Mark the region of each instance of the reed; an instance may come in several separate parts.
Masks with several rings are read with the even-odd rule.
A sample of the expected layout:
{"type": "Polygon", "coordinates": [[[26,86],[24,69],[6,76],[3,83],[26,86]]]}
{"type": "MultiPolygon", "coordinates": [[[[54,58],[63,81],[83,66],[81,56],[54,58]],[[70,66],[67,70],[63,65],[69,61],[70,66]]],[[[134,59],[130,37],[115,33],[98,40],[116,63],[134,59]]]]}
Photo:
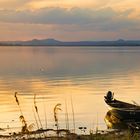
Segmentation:
{"type": "MultiPolygon", "coordinates": [[[[41,98],[45,100],[43,100],[44,114],[45,119],[46,131],[48,127],[46,126],[48,125],[47,122],[47,118],[46,109],[45,98],[41,98]]],[[[47,136],[47,130],[46,132],[46,138],[47,136]]]]}
{"type": "Polygon", "coordinates": [[[71,101],[72,113],[73,120],[73,124],[74,134],[75,132],[75,125],[76,127],[75,123],[75,119],[74,108],[72,96],[71,97],[71,101]]]}
{"type": "Polygon", "coordinates": [[[58,116],[58,111],[61,111],[61,107],[60,109],[61,104],[59,103],[55,105],[54,110],[54,115],[55,125],[57,129],[57,133],[59,129],[58,116]]]}
{"type": "Polygon", "coordinates": [[[16,102],[19,108],[21,115],[23,115],[20,105],[17,95],[19,93],[15,92],[15,96],[16,102]]]}
{"type": "Polygon", "coordinates": [[[32,108],[33,113],[36,124],[38,129],[39,129],[39,125],[36,117],[34,109],[32,108]]]}
{"type": "MultiPolygon", "coordinates": [[[[32,106],[32,108],[34,117],[37,127],[38,131],[39,130],[39,126],[35,112],[33,108],[32,106]]],[[[41,138],[40,132],[39,134],[39,138],[41,138]]]]}
{"type": "Polygon", "coordinates": [[[36,104],[36,94],[34,94],[34,107],[39,121],[41,128],[42,130],[43,128],[40,117],[38,110],[38,108],[36,104]]]}
{"type": "Polygon", "coordinates": [[[69,118],[68,113],[67,102],[65,98],[65,117],[66,125],[66,129],[69,130],[69,118]]]}
{"type": "Polygon", "coordinates": [[[98,128],[99,130],[98,125],[98,112],[97,112],[96,125],[96,134],[98,134],[98,128]]]}
{"type": "Polygon", "coordinates": [[[44,99],[43,103],[44,109],[44,114],[45,120],[46,128],[47,130],[47,124],[48,126],[47,120],[47,116],[46,109],[45,98],[42,99],[44,99]]]}
{"type": "Polygon", "coordinates": [[[27,125],[27,123],[23,115],[22,114],[19,118],[22,123],[22,133],[26,133],[29,132],[27,125]]]}
{"type": "MultiPolygon", "coordinates": [[[[42,125],[40,117],[38,110],[38,108],[36,104],[36,94],[34,94],[34,106],[38,119],[39,122],[41,127],[41,130],[43,130],[43,125],[42,125]]],[[[44,139],[46,136],[44,131],[43,131],[44,139]]],[[[38,125],[38,127],[39,127],[39,126],[38,125]]]]}
{"type": "Polygon", "coordinates": [[[22,123],[22,128],[21,132],[24,133],[29,132],[27,125],[27,123],[24,116],[22,111],[20,105],[17,95],[19,93],[15,92],[15,96],[16,102],[19,108],[21,114],[19,118],[22,123]]]}

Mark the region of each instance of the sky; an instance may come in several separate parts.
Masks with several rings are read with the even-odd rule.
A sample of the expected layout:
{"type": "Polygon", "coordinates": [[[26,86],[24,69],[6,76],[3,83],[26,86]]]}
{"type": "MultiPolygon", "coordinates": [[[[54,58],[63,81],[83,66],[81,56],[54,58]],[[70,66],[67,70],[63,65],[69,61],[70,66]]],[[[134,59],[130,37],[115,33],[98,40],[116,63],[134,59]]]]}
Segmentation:
{"type": "Polygon", "coordinates": [[[29,40],[37,38],[38,39],[52,38],[57,39],[63,41],[68,41],[91,40],[108,40],[127,39],[131,39],[136,40],[140,39],[140,9],[139,0],[79,0],[0,0],[0,41],[15,40],[29,40]]]}

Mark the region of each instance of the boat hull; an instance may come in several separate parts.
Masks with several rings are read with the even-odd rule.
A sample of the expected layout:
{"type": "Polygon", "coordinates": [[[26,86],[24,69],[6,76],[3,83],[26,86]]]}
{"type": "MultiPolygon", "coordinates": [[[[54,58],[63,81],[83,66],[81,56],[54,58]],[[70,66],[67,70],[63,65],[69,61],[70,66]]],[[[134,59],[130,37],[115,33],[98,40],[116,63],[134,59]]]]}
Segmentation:
{"type": "Polygon", "coordinates": [[[139,130],[140,132],[140,106],[135,104],[132,104],[121,101],[114,99],[115,98],[111,95],[113,94],[107,94],[107,96],[105,96],[105,101],[108,106],[109,106],[109,112],[108,110],[107,114],[105,118],[105,121],[108,127],[108,128],[115,127],[113,128],[123,126],[125,128],[129,127],[130,128],[134,128],[132,129],[139,130]]]}

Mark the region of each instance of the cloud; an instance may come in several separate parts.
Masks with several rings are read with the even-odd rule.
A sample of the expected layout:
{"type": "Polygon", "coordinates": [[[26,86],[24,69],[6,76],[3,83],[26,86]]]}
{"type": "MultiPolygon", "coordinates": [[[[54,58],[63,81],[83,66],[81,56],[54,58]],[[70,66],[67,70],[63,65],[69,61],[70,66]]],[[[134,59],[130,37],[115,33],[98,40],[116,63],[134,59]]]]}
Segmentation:
{"type": "Polygon", "coordinates": [[[89,10],[86,11],[86,9],[83,10],[83,9],[74,8],[70,10],[69,10],[62,8],[43,8],[45,9],[41,9],[34,11],[27,11],[29,10],[24,11],[6,10],[1,10],[0,13],[0,20],[4,22],[10,22],[25,23],[29,23],[34,24],[32,23],[39,24],[70,24],[87,23],[91,18],[91,14],[89,10]]]}
{"type": "Polygon", "coordinates": [[[81,30],[82,28],[88,30],[88,29],[91,30],[117,30],[127,28],[131,26],[137,26],[135,25],[139,24],[139,20],[135,19],[135,20],[130,19],[129,16],[133,11],[133,9],[131,9],[121,12],[117,12],[112,9],[112,8],[106,7],[108,8],[103,8],[98,10],[94,10],[81,8],[74,8],[70,9],[60,8],[45,8],[34,11],[26,10],[22,11],[10,10],[1,10],[0,13],[0,20],[1,22],[14,23],[34,24],[43,24],[59,26],[70,25],[74,25],[81,30]]]}
{"type": "Polygon", "coordinates": [[[110,8],[106,8],[98,10],[85,9],[79,8],[73,8],[69,10],[64,8],[44,8],[34,11],[26,10],[22,11],[8,10],[1,10],[0,13],[0,20],[4,22],[12,22],[25,23],[29,23],[48,24],[84,24],[95,21],[108,20],[108,19],[117,18],[121,16],[126,16],[122,18],[125,18],[134,10],[130,9],[123,12],[116,12],[112,9],[110,8]]]}
{"type": "Polygon", "coordinates": [[[38,9],[34,11],[28,10],[16,11],[18,10],[0,10],[0,21],[1,29],[2,33],[0,37],[5,40],[8,36],[10,41],[12,37],[12,40],[17,39],[22,40],[20,39],[43,38],[50,38],[50,37],[62,40],[82,40],[101,39],[108,38],[106,39],[115,38],[121,38],[121,36],[125,38],[125,36],[131,38],[135,38],[133,37],[139,38],[140,26],[139,28],[140,20],[138,19],[132,19],[128,16],[134,12],[134,9],[130,9],[124,10],[120,12],[116,11],[109,7],[97,9],[81,8],[72,8],[70,9],[57,7],[55,8],[46,8],[38,9]],[[2,30],[3,27],[6,30],[2,30]]]}
{"type": "Polygon", "coordinates": [[[18,9],[25,6],[29,1],[30,0],[0,0],[0,9],[9,9],[7,10],[14,9],[18,9]]]}

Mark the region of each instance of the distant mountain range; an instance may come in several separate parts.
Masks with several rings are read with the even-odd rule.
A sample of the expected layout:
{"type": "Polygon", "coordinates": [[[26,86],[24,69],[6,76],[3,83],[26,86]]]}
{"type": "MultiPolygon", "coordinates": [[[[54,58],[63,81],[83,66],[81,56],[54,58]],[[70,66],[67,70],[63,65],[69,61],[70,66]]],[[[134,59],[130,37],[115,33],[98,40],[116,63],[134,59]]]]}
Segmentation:
{"type": "Polygon", "coordinates": [[[41,39],[43,40],[36,39],[32,39],[34,40],[24,41],[0,41],[0,46],[140,46],[140,40],[124,40],[120,39],[115,41],[82,41],[68,42],[60,41],[53,39],[41,39]]]}

